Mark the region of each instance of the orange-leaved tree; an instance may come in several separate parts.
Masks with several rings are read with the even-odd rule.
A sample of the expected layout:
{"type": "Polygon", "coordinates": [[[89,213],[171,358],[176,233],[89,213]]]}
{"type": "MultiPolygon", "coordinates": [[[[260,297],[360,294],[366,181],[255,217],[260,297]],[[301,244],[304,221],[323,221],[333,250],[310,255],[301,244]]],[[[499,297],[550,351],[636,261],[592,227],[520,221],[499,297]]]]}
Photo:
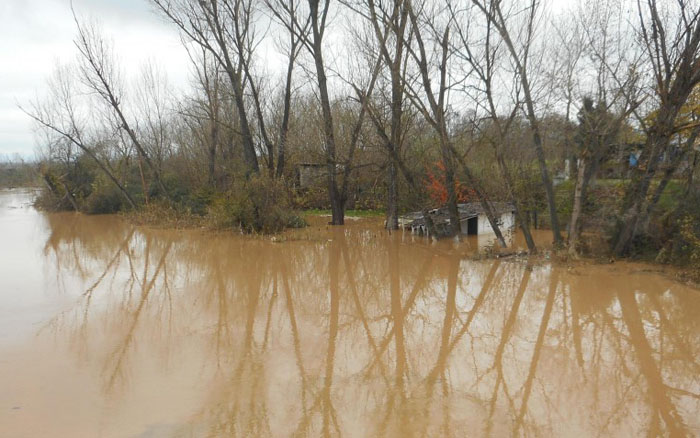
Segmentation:
{"type": "MultiPolygon", "coordinates": [[[[426,168],[426,178],[425,182],[429,197],[433,203],[441,206],[447,203],[448,196],[445,178],[445,167],[443,161],[438,161],[432,166],[426,168]]],[[[455,180],[455,190],[458,203],[473,202],[478,201],[475,191],[457,180],[455,180]]]]}

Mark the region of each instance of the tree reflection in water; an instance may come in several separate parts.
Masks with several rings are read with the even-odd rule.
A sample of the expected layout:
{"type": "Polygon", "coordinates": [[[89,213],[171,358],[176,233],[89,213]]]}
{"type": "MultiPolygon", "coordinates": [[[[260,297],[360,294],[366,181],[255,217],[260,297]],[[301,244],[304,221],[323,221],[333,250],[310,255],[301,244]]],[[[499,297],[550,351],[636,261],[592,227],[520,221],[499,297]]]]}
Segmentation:
{"type": "Polygon", "coordinates": [[[127,399],[148,375],[139,363],[153,359],[165,372],[187,365],[189,382],[202,401],[189,417],[172,419],[179,423],[175,436],[495,436],[691,436],[699,433],[700,391],[700,328],[696,316],[700,308],[699,292],[629,265],[606,266],[590,265],[570,269],[528,261],[473,261],[450,244],[411,243],[400,234],[386,235],[373,226],[359,224],[319,232],[319,237],[273,244],[269,239],[212,234],[135,229],[115,219],[51,215],[45,253],[62,285],[87,284],[73,311],[60,314],[47,325],[58,339],[68,339],[85,367],[101,369],[100,385],[106,397],[116,391],[127,399]]]}

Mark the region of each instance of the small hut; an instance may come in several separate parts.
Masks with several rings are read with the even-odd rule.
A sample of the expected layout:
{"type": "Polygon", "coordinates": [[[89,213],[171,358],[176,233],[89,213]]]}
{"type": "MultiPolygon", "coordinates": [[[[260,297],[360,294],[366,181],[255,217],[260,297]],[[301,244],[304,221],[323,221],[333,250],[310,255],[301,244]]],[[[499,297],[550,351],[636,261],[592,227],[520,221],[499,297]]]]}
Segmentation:
{"type": "Polygon", "coordinates": [[[327,176],[328,165],[316,163],[299,163],[297,166],[297,176],[298,188],[305,189],[319,185],[324,183],[327,176]]]}
{"type": "MultiPolygon", "coordinates": [[[[474,202],[470,203],[458,204],[458,209],[460,217],[460,233],[466,235],[484,235],[493,234],[494,232],[481,204],[474,202]]],[[[498,225],[502,232],[512,231],[515,226],[515,207],[512,203],[500,202],[495,202],[490,204],[497,217],[498,225]]],[[[422,212],[413,212],[405,215],[400,218],[399,223],[402,228],[416,234],[427,234],[427,229],[422,212]]],[[[438,233],[445,233],[451,226],[447,207],[443,207],[436,209],[430,210],[429,214],[438,233]]]]}

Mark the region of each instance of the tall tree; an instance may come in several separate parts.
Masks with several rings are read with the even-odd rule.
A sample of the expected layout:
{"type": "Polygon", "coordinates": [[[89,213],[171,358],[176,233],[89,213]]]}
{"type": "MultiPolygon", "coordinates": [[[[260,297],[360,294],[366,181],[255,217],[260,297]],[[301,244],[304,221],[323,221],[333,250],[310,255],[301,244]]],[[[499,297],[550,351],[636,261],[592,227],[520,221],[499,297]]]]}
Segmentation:
{"type": "Polygon", "coordinates": [[[533,93],[530,72],[531,53],[535,42],[535,32],[541,7],[540,0],[530,0],[524,10],[525,18],[521,29],[514,29],[515,18],[504,14],[502,6],[502,0],[471,0],[479,9],[499,33],[506,47],[518,76],[522,91],[522,97],[525,109],[525,113],[532,132],[532,140],[540,170],[542,182],[544,186],[548,205],[553,238],[555,246],[561,246],[563,242],[560,229],[552,180],[550,176],[543,145],[542,131],[536,107],[535,97],[533,93]],[[518,35],[518,46],[513,38],[514,32],[518,35]]]}
{"type": "Polygon", "coordinates": [[[74,43],[79,53],[79,69],[82,81],[89,90],[99,96],[111,111],[119,124],[119,128],[125,132],[136,149],[140,158],[145,162],[153,174],[154,179],[162,195],[168,198],[168,193],[163,183],[160,170],[146,150],[136,131],[127,119],[123,105],[123,91],[118,69],[114,62],[109,42],[104,38],[95,24],[84,24],[74,15],[78,33],[74,43]]]}
{"type": "Polygon", "coordinates": [[[344,201],[338,188],[337,177],[338,164],[336,148],[336,142],[328,88],[328,84],[323,54],[323,40],[326,29],[330,0],[308,0],[311,35],[307,45],[312,56],[315,69],[317,84],[322,115],[323,144],[326,157],[327,181],[332,214],[332,225],[344,225],[344,201]]]}
{"type": "MultiPolygon", "coordinates": [[[[288,44],[286,75],[283,96],[283,107],[277,142],[277,165],[275,174],[278,178],[282,176],[286,162],[286,151],[290,125],[292,94],[293,74],[295,65],[303,44],[303,39],[308,33],[308,21],[297,32],[293,31],[287,32],[288,44]]],[[[288,29],[295,29],[295,21],[297,16],[298,4],[297,0],[265,0],[267,6],[269,10],[276,19],[282,23],[284,28],[288,29]]]]}
{"type": "Polygon", "coordinates": [[[448,73],[450,60],[454,53],[450,41],[451,21],[448,16],[447,23],[440,29],[434,16],[422,23],[419,19],[419,14],[409,1],[409,15],[413,28],[417,50],[412,47],[408,50],[417,65],[425,98],[427,105],[423,103],[416,92],[411,92],[412,101],[437,133],[439,141],[440,154],[445,170],[445,183],[448,195],[447,204],[452,235],[460,233],[461,223],[457,203],[455,170],[458,163],[470,187],[475,193],[501,246],[505,247],[506,243],[501,232],[496,215],[479,181],[467,164],[465,157],[457,152],[450,135],[447,118],[448,112],[448,92],[450,88],[448,73]],[[429,63],[435,62],[429,56],[423,31],[425,29],[432,33],[435,40],[438,71],[438,78],[437,91],[433,88],[429,63]]]}
{"type": "Polygon", "coordinates": [[[256,94],[255,82],[250,76],[252,52],[258,43],[254,30],[254,1],[247,0],[151,0],[158,10],[179,28],[183,35],[210,53],[227,75],[233,93],[242,141],[244,161],[249,172],[258,173],[259,169],[254,136],[245,94],[246,85],[252,88],[256,94]]]}
{"type": "Polygon", "coordinates": [[[331,225],[343,225],[350,178],[353,168],[353,159],[360,139],[360,135],[367,109],[381,66],[381,58],[371,64],[369,79],[364,87],[353,86],[359,105],[359,111],[351,130],[347,156],[344,161],[339,158],[335,124],[331,104],[327,72],[324,56],[324,39],[327,29],[330,0],[308,0],[308,11],[291,11],[291,19],[282,22],[289,32],[295,34],[313,60],[317,91],[322,123],[321,134],[326,169],[327,187],[332,215],[331,225]],[[342,175],[342,184],[339,185],[338,175],[342,175]]]}
{"type": "Polygon", "coordinates": [[[469,70],[468,74],[475,77],[479,85],[467,87],[477,91],[470,93],[477,107],[484,107],[487,115],[486,119],[490,120],[488,132],[484,133],[494,152],[496,162],[504,181],[509,200],[515,205],[516,219],[525,239],[529,253],[535,253],[537,249],[531,232],[527,213],[523,203],[516,194],[516,180],[506,161],[506,153],[505,149],[510,141],[509,137],[511,128],[523,103],[518,99],[519,93],[517,82],[515,88],[511,93],[515,97],[510,114],[505,117],[499,114],[494,88],[497,72],[497,60],[501,52],[501,45],[494,41],[494,26],[490,20],[486,20],[482,33],[476,41],[472,41],[469,32],[471,27],[460,18],[470,10],[460,10],[452,4],[448,4],[451,16],[456,24],[458,43],[454,54],[465,62],[469,70]]]}
{"type": "Polygon", "coordinates": [[[627,112],[617,115],[610,113],[608,104],[604,101],[595,102],[590,98],[584,98],[583,104],[578,116],[578,128],[576,136],[577,150],[577,168],[572,211],[569,225],[568,246],[569,255],[575,255],[577,251],[577,246],[581,230],[581,218],[583,211],[584,203],[590,183],[604,159],[608,157],[608,153],[616,141],[623,122],[628,116],[627,112]]]}
{"type": "Polygon", "coordinates": [[[435,16],[421,22],[419,18],[420,9],[416,10],[412,2],[408,2],[408,9],[417,48],[411,48],[410,53],[416,64],[421,78],[420,85],[428,105],[421,102],[416,91],[412,93],[413,101],[437,133],[441,160],[444,167],[445,183],[447,194],[447,206],[450,224],[449,235],[457,235],[460,230],[460,216],[457,205],[456,182],[455,172],[456,166],[456,160],[452,152],[447,123],[447,93],[449,89],[448,78],[449,61],[451,52],[449,43],[450,31],[449,24],[438,30],[435,16]],[[435,39],[437,60],[432,60],[427,45],[425,31],[433,32],[435,39]],[[433,88],[430,65],[436,61],[438,70],[437,90],[433,88]]]}
{"type": "Polygon", "coordinates": [[[676,119],[692,91],[700,82],[700,8],[696,2],[678,2],[674,5],[659,6],[655,0],[638,1],[639,39],[645,60],[650,67],[653,82],[650,86],[650,92],[658,106],[648,122],[640,120],[646,136],[646,140],[639,158],[639,164],[633,172],[632,180],[626,191],[622,205],[619,231],[613,240],[612,249],[615,254],[622,255],[628,252],[632,242],[638,234],[651,183],[660,170],[661,157],[668,151],[672,136],[676,130],[676,119]]]}
{"type": "Polygon", "coordinates": [[[389,105],[390,111],[389,134],[385,136],[384,144],[390,157],[387,175],[387,192],[386,219],[385,228],[390,229],[398,229],[398,203],[399,199],[398,184],[398,171],[399,165],[394,157],[399,156],[402,148],[404,129],[404,122],[403,118],[405,89],[404,80],[406,60],[405,46],[407,42],[407,29],[409,25],[408,9],[404,0],[395,0],[387,5],[368,0],[369,17],[379,48],[380,56],[388,67],[391,91],[389,105]]]}
{"type": "MultiPolygon", "coordinates": [[[[127,201],[131,208],[136,209],[136,203],[125,187],[116,175],[108,159],[100,158],[93,146],[93,142],[86,133],[87,129],[84,125],[84,118],[78,114],[80,105],[75,102],[77,94],[72,69],[57,67],[53,78],[49,80],[50,97],[44,103],[34,103],[31,110],[22,110],[27,114],[41,127],[50,133],[49,138],[54,134],[66,140],[69,145],[75,145],[93,161],[114,185],[127,201]]],[[[74,199],[69,195],[71,202],[76,210],[78,209],[74,199]]],[[[64,186],[69,194],[71,190],[64,186]]]]}

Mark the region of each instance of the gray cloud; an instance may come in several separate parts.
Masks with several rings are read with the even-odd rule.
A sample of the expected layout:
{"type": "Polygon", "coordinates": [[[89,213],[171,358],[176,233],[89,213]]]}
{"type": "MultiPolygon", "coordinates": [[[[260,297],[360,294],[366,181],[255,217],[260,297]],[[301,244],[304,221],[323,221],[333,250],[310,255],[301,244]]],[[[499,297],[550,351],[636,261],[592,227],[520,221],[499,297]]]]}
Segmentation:
{"type": "MultiPolygon", "coordinates": [[[[65,63],[76,59],[72,41],[75,31],[69,0],[1,0],[0,5],[0,155],[20,154],[25,157],[33,156],[35,144],[32,124],[29,118],[18,109],[17,104],[27,106],[32,99],[46,93],[45,82],[57,63],[65,63]]],[[[184,84],[188,72],[187,58],[175,30],[154,13],[147,0],[74,0],[73,4],[79,17],[97,19],[103,27],[104,32],[114,40],[116,54],[127,76],[139,71],[142,64],[150,60],[161,66],[175,84],[184,84]]]]}

